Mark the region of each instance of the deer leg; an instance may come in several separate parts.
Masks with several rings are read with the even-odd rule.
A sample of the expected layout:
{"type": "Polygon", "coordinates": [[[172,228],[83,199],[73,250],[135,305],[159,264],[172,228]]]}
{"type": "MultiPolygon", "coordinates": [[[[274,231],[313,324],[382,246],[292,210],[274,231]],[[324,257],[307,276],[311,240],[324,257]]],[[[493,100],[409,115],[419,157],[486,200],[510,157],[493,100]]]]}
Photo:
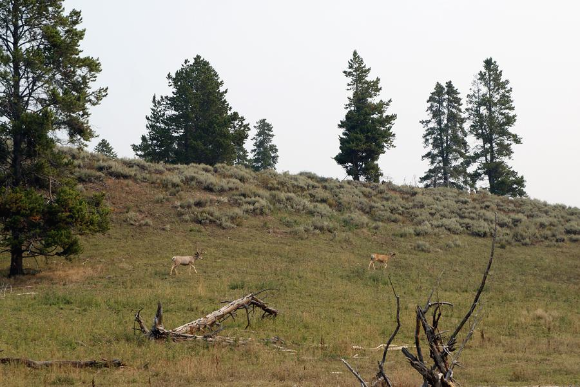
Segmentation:
{"type": "Polygon", "coordinates": [[[194,265],[192,263],[191,267],[192,266],[196,274],[198,274],[198,273],[194,265]]]}
{"type": "Polygon", "coordinates": [[[371,260],[369,263],[368,269],[370,269],[371,265],[373,265],[373,261],[371,260]]]}
{"type": "Polygon", "coordinates": [[[174,265],[172,265],[170,272],[170,276],[171,276],[176,266],[174,265]]]}

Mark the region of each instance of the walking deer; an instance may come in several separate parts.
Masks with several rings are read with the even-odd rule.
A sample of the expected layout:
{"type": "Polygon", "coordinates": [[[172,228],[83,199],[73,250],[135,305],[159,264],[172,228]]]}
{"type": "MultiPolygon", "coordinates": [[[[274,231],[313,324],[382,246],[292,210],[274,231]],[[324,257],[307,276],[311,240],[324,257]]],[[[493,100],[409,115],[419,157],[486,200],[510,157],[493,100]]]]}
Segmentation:
{"type": "Polygon", "coordinates": [[[377,254],[375,253],[371,254],[371,259],[368,268],[369,270],[371,266],[371,264],[376,271],[375,262],[382,263],[384,264],[384,268],[387,268],[388,263],[389,259],[390,259],[396,256],[396,252],[392,252],[390,253],[385,255],[381,254],[377,254]]]}
{"type": "Polygon", "coordinates": [[[203,255],[205,251],[197,249],[193,256],[172,256],[172,266],[170,272],[171,276],[174,271],[177,276],[177,266],[190,266],[189,271],[190,276],[192,267],[196,273],[198,273],[194,265],[195,261],[199,259],[199,260],[203,259],[203,255]]]}

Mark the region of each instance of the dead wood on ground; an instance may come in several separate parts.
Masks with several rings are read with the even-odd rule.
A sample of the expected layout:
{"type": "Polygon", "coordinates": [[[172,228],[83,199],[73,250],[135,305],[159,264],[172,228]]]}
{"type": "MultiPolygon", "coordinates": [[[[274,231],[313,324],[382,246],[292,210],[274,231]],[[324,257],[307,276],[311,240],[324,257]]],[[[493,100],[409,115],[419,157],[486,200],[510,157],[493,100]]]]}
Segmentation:
{"type": "Polygon", "coordinates": [[[261,317],[277,317],[278,311],[270,307],[264,302],[256,297],[259,294],[270,289],[266,289],[256,293],[251,293],[239,299],[229,302],[221,308],[199,319],[192,321],[170,330],[163,328],[163,314],[161,302],[159,302],[156,314],[153,323],[152,328],[148,329],[143,322],[140,314],[141,310],[136,313],[135,317],[135,321],[138,325],[140,331],[151,339],[171,339],[175,341],[194,340],[203,340],[209,342],[223,342],[228,344],[243,343],[247,342],[248,340],[220,336],[216,336],[218,332],[222,330],[221,323],[230,318],[235,319],[236,313],[239,309],[244,309],[246,313],[247,323],[246,328],[250,327],[250,315],[255,313],[256,307],[263,312],[261,317]]]}
{"type": "Polygon", "coordinates": [[[39,361],[23,358],[0,358],[0,364],[13,364],[24,365],[30,368],[39,369],[45,367],[57,366],[55,367],[69,366],[75,368],[115,368],[125,366],[125,365],[122,361],[117,359],[107,360],[106,359],[100,360],[88,360],[84,361],[68,360],[39,361]]]}

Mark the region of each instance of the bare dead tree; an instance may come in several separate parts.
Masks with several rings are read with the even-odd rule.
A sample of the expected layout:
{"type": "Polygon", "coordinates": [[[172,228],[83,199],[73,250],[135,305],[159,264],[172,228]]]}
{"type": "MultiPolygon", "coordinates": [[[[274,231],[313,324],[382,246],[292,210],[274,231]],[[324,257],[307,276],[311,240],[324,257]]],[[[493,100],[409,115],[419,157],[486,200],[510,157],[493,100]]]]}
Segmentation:
{"type": "MultiPolygon", "coordinates": [[[[430,294],[424,306],[416,306],[416,319],[415,340],[416,354],[411,353],[408,348],[402,348],[403,355],[408,359],[410,365],[423,377],[422,387],[459,387],[453,376],[453,371],[458,362],[459,356],[472,336],[479,319],[477,314],[459,349],[451,361],[449,356],[456,351],[457,337],[458,335],[477,309],[481,307],[480,298],[485,286],[494,258],[495,246],[497,231],[497,214],[496,218],[489,260],[480,285],[473,301],[468,311],[449,337],[445,338],[444,332],[439,329],[439,323],[443,314],[442,307],[454,306],[450,303],[443,301],[432,301],[432,297],[439,285],[442,273],[430,294]],[[421,345],[421,331],[424,335],[432,364],[428,365],[424,357],[421,345]],[[431,311],[430,319],[427,318],[431,311]]],[[[370,386],[375,387],[393,387],[392,383],[386,374],[384,368],[388,348],[400,328],[400,299],[391,283],[397,302],[397,327],[386,343],[382,359],[378,364],[379,369],[370,386]]],[[[342,360],[348,368],[364,387],[369,387],[361,376],[350,366],[346,360],[342,360]]]]}
{"type": "Polygon", "coordinates": [[[476,317],[465,338],[460,349],[450,362],[449,357],[456,349],[457,337],[474,312],[480,305],[480,298],[486,283],[494,258],[495,246],[497,231],[497,214],[496,218],[490,256],[482,280],[470,308],[449,337],[445,339],[444,334],[439,328],[439,324],[442,313],[441,308],[452,304],[445,302],[431,302],[432,292],[424,307],[416,306],[416,326],[415,335],[416,355],[412,354],[406,347],[401,350],[409,363],[423,378],[423,387],[457,387],[458,385],[453,376],[454,367],[458,364],[458,358],[468,341],[471,337],[478,321],[476,317]],[[431,367],[427,365],[423,356],[420,343],[420,337],[421,327],[424,333],[429,349],[429,356],[433,363],[431,367]],[[428,321],[427,316],[430,310],[432,310],[431,322],[428,321]]]}

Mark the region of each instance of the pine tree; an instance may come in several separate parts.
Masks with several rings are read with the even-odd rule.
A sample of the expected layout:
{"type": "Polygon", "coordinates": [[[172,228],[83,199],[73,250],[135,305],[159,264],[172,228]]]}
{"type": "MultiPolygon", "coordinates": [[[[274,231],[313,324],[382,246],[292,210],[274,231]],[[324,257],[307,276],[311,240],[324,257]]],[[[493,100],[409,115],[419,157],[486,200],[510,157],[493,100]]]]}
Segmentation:
{"type": "Polygon", "coordinates": [[[449,80],[444,86],[438,82],[427,101],[428,105],[427,111],[429,118],[420,122],[426,130],[423,136],[424,144],[428,151],[422,158],[429,160],[430,168],[420,180],[427,187],[435,187],[442,186],[463,189],[469,186],[469,176],[467,171],[468,163],[468,145],[466,139],[467,133],[464,127],[464,119],[461,106],[462,104],[459,92],[449,80]]]}
{"type": "Polygon", "coordinates": [[[503,74],[496,62],[491,58],[484,60],[484,69],[478,73],[467,98],[468,104],[467,110],[470,121],[469,131],[475,137],[478,142],[474,150],[473,159],[478,164],[473,176],[475,181],[487,178],[490,192],[497,195],[518,196],[525,196],[525,180],[509,167],[507,160],[511,159],[513,153],[512,144],[521,144],[521,137],[509,131],[516,121],[516,116],[512,98],[512,89],[509,85],[509,80],[503,78],[503,74]]]}
{"type": "Polygon", "coordinates": [[[94,151],[97,153],[101,154],[110,158],[116,159],[117,155],[110,143],[105,139],[103,139],[95,146],[94,151]]]}
{"type": "Polygon", "coordinates": [[[223,89],[223,82],[208,61],[197,55],[192,62],[187,59],[179,70],[167,76],[168,83],[172,90],[171,94],[158,99],[154,97],[151,115],[147,117],[147,127],[148,133],[141,138],[141,143],[132,146],[137,156],[149,161],[163,161],[169,163],[202,163],[213,165],[220,163],[234,164],[239,156],[243,158],[242,150],[240,146],[248,137],[243,135],[247,129],[238,113],[233,112],[226,98],[227,90],[223,89]]]}
{"type": "Polygon", "coordinates": [[[146,126],[148,133],[141,137],[141,143],[137,145],[132,145],[133,150],[137,156],[151,162],[176,163],[176,157],[175,155],[176,141],[173,128],[166,122],[166,112],[168,108],[165,104],[166,102],[166,97],[158,98],[154,94],[152,101],[151,114],[145,117],[147,122],[146,126]]]}
{"type": "Polygon", "coordinates": [[[253,142],[253,146],[252,153],[253,155],[251,163],[253,169],[259,171],[269,169],[274,169],[278,161],[278,150],[276,146],[272,141],[274,136],[273,130],[273,126],[264,119],[260,119],[255,125],[256,135],[252,138],[253,142]]]}
{"type": "Polygon", "coordinates": [[[232,136],[232,141],[234,145],[236,156],[234,162],[235,165],[239,165],[249,167],[250,165],[249,155],[247,150],[245,147],[245,143],[249,136],[250,126],[246,122],[244,117],[239,115],[237,112],[232,112],[232,124],[231,128],[232,136]]]}
{"type": "Polygon", "coordinates": [[[82,21],[80,11],[74,10],[65,15],[62,0],[13,0],[0,2],[0,186],[0,234],[0,244],[11,253],[10,276],[24,274],[23,256],[54,255],[69,256],[80,252],[80,244],[76,235],[107,230],[107,209],[103,204],[103,196],[97,195],[87,199],[75,190],[73,179],[67,178],[66,158],[56,147],[59,133],[66,133],[69,143],[81,145],[95,136],[88,122],[90,107],[96,105],[105,97],[107,89],[90,90],[101,68],[97,59],[81,55],[80,43],[84,37],[84,30],[78,28],[82,21]]]}
{"type": "Polygon", "coordinates": [[[347,111],[345,119],[340,122],[339,126],[343,131],[340,137],[340,152],[334,159],[339,164],[344,167],[348,175],[357,181],[363,178],[369,181],[378,182],[382,174],[377,162],[381,154],[385,153],[386,149],[392,148],[395,135],[391,129],[396,118],[394,114],[385,114],[392,100],[385,102],[381,100],[375,101],[381,92],[380,79],[368,80],[369,74],[371,69],[366,67],[363,60],[355,50],[344,74],[349,80],[347,90],[352,92],[345,107],[347,111]]]}

